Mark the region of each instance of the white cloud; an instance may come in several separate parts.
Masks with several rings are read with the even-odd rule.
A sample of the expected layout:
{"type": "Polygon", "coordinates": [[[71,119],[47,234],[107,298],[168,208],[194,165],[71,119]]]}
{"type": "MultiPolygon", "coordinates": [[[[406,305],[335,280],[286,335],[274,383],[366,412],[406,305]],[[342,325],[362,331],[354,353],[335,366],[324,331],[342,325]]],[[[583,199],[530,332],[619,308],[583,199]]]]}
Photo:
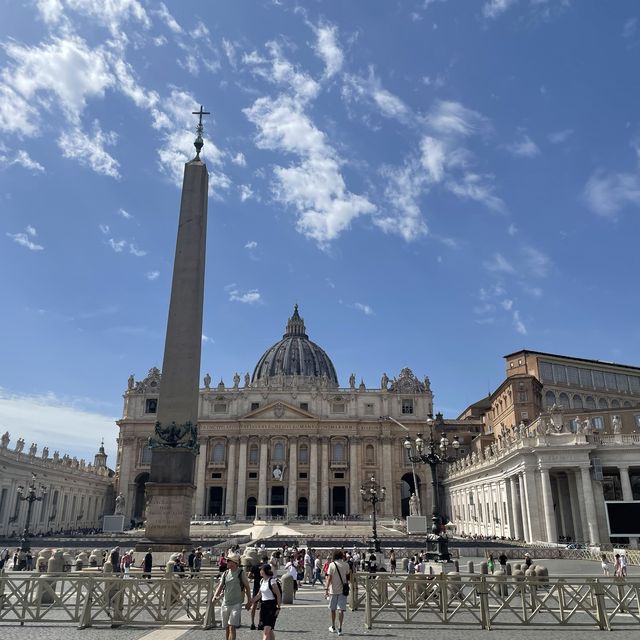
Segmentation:
{"type": "Polygon", "coordinates": [[[190,31],[191,35],[196,38],[206,38],[210,33],[208,28],[199,20],[196,27],[190,31]]]}
{"type": "Polygon", "coordinates": [[[103,132],[95,120],[93,134],[89,135],[77,127],[61,133],[57,141],[64,157],[77,160],[81,164],[89,167],[96,173],[117,179],[120,178],[119,163],[104,149],[105,145],[114,145],[117,139],[115,132],[103,132]]]}
{"type": "Polygon", "coordinates": [[[235,44],[229,40],[222,38],[222,44],[223,50],[230,64],[234,69],[237,67],[236,52],[235,44]]]}
{"type": "Polygon", "coordinates": [[[520,139],[508,145],[507,148],[513,155],[520,157],[532,158],[540,154],[540,150],[536,143],[526,134],[522,134],[520,139]]]}
{"type": "Polygon", "coordinates": [[[344,58],[342,51],[339,46],[337,40],[337,28],[333,25],[324,24],[314,29],[317,39],[315,47],[316,54],[325,62],[325,77],[330,78],[341,70],[344,58]]]}
{"type": "Polygon", "coordinates": [[[510,223],[507,229],[507,231],[508,235],[513,237],[517,234],[518,230],[515,224],[511,223],[510,223]]]}
{"type": "Polygon", "coordinates": [[[215,343],[215,340],[208,336],[204,334],[202,334],[201,342],[204,344],[209,343],[215,343]]]}
{"type": "Polygon", "coordinates": [[[524,265],[528,275],[533,275],[537,277],[545,277],[548,275],[552,265],[550,258],[545,254],[537,249],[529,246],[521,248],[524,258],[524,265]]]}
{"type": "Polygon", "coordinates": [[[342,91],[343,97],[348,101],[355,99],[366,101],[374,104],[385,117],[396,119],[402,122],[408,122],[413,119],[413,115],[411,111],[401,99],[383,87],[381,81],[375,74],[373,68],[370,67],[368,78],[352,75],[346,75],[342,91]]]}
{"type": "Polygon", "coordinates": [[[512,309],[513,305],[513,300],[509,299],[505,299],[501,301],[501,305],[505,310],[509,311],[512,309]]]}
{"type": "MultiPolygon", "coordinates": [[[[103,437],[107,443],[113,441],[118,432],[115,424],[116,416],[109,416],[79,408],[80,401],[65,401],[52,394],[16,394],[0,388],[0,424],[10,427],[12,443],[22,436],[27,442],[37,442],[40,452],[45,445],[49,447],[51,456],[54,450],[59,450],[61,454],[67,453],[93,461],[93,456],[97,451],[103,437]]],[[[112,456],[108,464],[115,468],[115,460],[112,456]]]]}
{"type": "Polygon", "coordinates": [[[366,315],[374,315],[374,311],[373,310],[369,305],[357,302],[354,305],[355,308],[360,311],[366,315]]]}
{"type": "Polygon", "coordinates": [[[257,241],[252,241],[254,240],[247,242],[244,246],[245,249],[252,250],[256,248],[257,248],[258,244],[257,241]]]}
{"type": "Polygon", "coordinates": [[[588,206],[597,214],[607,217],[614,217],[620,210],[629,205],[640,205],[640,176],[628,173],[606,173],[602,171],[598,171],[589,178],[585,187],[584,194],[588,206]]]}
{"type": "Polygon", "coordinates": [[[5,234],[18,244],[32,251],[40,251],[45,248],[41,245],[37,244],[30,239],[31,238],[37,236],[36,230],[33,226],[27,225],[24,232],[14,233],[16,234],[9,233],[5,234]]]}
{"type": "Polygon", "coordinates": [[[16,164],[21,166],[24,168],[33,172],[44,172],[45,168],[39,163],[31,158],[27,152],[23,150],[19,150],[14,160],[9,164],[16,164]]]}
{"type": "Polygon", "coordinates": [[[254,197],[254,193],[250,186],[244,184],[239,186],[240,196],[241,201],[244,202],[254,197]]]}
{"type": "Polygon", "coordinates": [[[229,300],[246,304],[253,304],[260,303],[262,300],[261,295],[257,289],[250,290],[245,292],[242,292],[235,288],[231,288],[233,289],[228,290],[229,296],[229,300]]]}
{"type": "Polygon", "coordinates": [[[99,228],[102,233],[106,235],[107,234],[109,233],[110,229],[109,225],[101,224],[99,224],[99,228]]]}
{"type": "Polygon", "coordinates": [[[160,272],[156,270],[146,272],[145,276],[148,280],[152,281],[156,280],[160,276],[160,272]]]}
{"type": "Polygon", "coordinates": [[[133,218],[132,214],[131,214],[124,209],[122,208],[121,207],[118,211],[118,214],[122,217],[127,220],[129,220],[133,218]]]}
{"type": "Polygon", "coordinates": [[[157,13],[162,20],[163,20],[170,30],[177,34],[182,34],[184,31],[169,11],[166,5],[162,1],[157,12],[157,13]]]}
{"type": "Polygon", "coordinates": [[[504,211],[504,204],[502,200],[493,193],[494,189],[493,185],[488,182],[488,177],[473,173],[466,173],[461,180],[450,179],[446,183],[446,188],[459,197],[474,200],[480,202],[489,208],[500,213],[504,211]]]}
{"type": "Polygon", "coordinates": [[[441,182],[444,176],[444,171],[446,160],[446,155],[445,146],[443,142],[434,138],[426,135],[421,142],[421,159],[423,167],[426,169],[430,181],[438,183],[441,182]]]}
{"type": "Polygon", "coordinates": [[[492,19],[496,18],[506,11],[509,7],[513,5],[518,0],[488,0],[483,7],[483,13],[484,17],[492,19]]]}
{"type": "Polygon", "coordinates": [[[441,135],[450,136],[467,136],[485,131],[490,127],[487,119],[479,113],[465,107],[461,103],[450,101],[438,101],[426,117],[426,121],[435,131],[441,135]]]}
{"type": "Polygon", "coordinates": [[[64,14],[63,8],[61,0],[36,0],[36,5],[44,22],[48,24],[57,24],[62,18],[64,14]]]}
{"type": "Polygon", "coordinates": [[[527,333],[527,329],[520,317],[520,314],[518,310],[513,310],[513,321],[515,329],[519,334],[526,335],[527,333]]]}
{"type": "Polygon", "coordinates": [[[117,253],[121,253],[126,248],[127,244],[128,243],[124,240],[117,241],[112,238],[111,237],[108,241],[109,246],[117,253]]]}
{"type": "Polygon", "coordinates": [[[570,136],[574,133],[573,129],[565,129],[550,133],[548,137],[549,141],[554,144],[560,144],[568,140],[570,136]]]}
{"type": "Polygon", "coordinates": [[[490,261],[485,261],[484,265],[487,270],[492,272],[505,273],[513,274],[515,271],[514,267],[499,253],[495,253],[490,261]]]}
{"type": "Polygon", "coordinates": [[[361,215],[373,213],[377,208],[364,197],[349,192],[340,171],[340,165],[335,151],[327,142],[325,134],[318,130],[303,111],[299,101],[283,95],[274,100],[266,97],[257,99],[252,106],[244,110],[245,115],[258,129],[256,143],[260,148],[283,151],[301,156],[300,164],[286,167],[275,166],[274,171],[275,181],[273,188],[276,199],[283,203],[294,207],[298,214],[297,227],[302,234],[315,240],[322,248],[351,226],[352,221],[361,215]]]}
{"type": "Polygon", "coordinates": [[[137,257],[142,257],[146,255],[147,255],[147,251],[139,249],[133,243],[129,243],[129,252],[133,255],[137,257]]]}
{"type": "Polygon", "coordinates": [[[151,23],[147,14],[141,3],[137,0],[63,0],[59,3],[54,0],[40,0],[39,4],[45,8],[44,17],[47,12],[59,21],[61,17],[58,9],[54,7],[53,12],[50,7],[64,3],[67,8],[93,19],[99,24],[107,28],[113,36],[120,37],[122,33],[122,24],[130,20],[140,23],[146,29],[150,27],[151,23]]]}
{"type": "Polygon", "coordinates": [[[38,114],[37,109],[11,87],[0,82],[0,130],[25,136],[35,136],[38,132],[37,124],[38,114]]]}
{"type": "Polygon", "coordinates": [[[246,160],[244,155],[242,152],[238,152],[236,155],[231,158],[232,163],[238,166],[245,167],[246,165],[246,160]]]}

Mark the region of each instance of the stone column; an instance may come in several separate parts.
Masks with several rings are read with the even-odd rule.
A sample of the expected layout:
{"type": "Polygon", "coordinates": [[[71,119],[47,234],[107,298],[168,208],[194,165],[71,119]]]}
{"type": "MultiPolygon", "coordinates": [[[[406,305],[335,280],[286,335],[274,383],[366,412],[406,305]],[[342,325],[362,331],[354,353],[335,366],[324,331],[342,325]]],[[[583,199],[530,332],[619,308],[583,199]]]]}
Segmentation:
{"type": "Polygon", "coordinates": [[[525,469],[524,475],[526,488],[527,500],[528,525],[532,542],[542,539],[542,532],[540,526],[539,503],[540,505],[536,484],[535,474],[533,469],[525,469]]]}
{"type": "MultiPolygon", "coordinates": [[[[629,472],[629,467],[626,465],[618,465],[619,470],[623,500],[628,501],[633,501],[633,493],[630,481],[629,472]]],[[[630,547],[636,549],[638,548],[639,537],[634,536],[630,538],[630,547]]]]}
{"type": "Polygon", "coordinates": [[[207,442],[204,438],[200,443],[197,463],[196,480],[196,490],[194,498],[194,502],[192,508],[194,515],[208,515],[208,511],[206,503],[206,479],[207,457],[207,442]]]}
{"type": "MultiPolygon", "coordinates": [[[[565,510],[566,508],[566,497],[568,490],[568,482],[567,485],[567,490],[565,491],[563,485],[564,475],[556,475],[555,478],[556,483],[557,507],[556,511],[559,516],[559,526],[560,530],[558,533],[559,536],[565,536],[569,535],[569,527],[567,526],[565,510]]],[[[572,531],[570,535],[574,535],[572,531]]]]}
{"type": "Polygon", "coordinates": [[[312,517],[320,515],[320,510],[318,506],[317,491],[318,493],[318,437],[312,435],[309,439],[309,509],[309,516],[312,517]]]}
{"type": "Polygon", "coordinates": [[[588,540],[589,535],[584,508],[582,501],[579,497],[580,493],[580,484],[577,473],[575,469],[571,469],[567,471],[569,483],[569,495],[571,503],[571,510],[574,526],[575,540],[579,542],[588,540]]]}
{"type": "Polygon", "coordinates": [[[350,438],[350,443],[349,462],[350,466],[349,473],[349,515],[360,514],[362,509],[360,494],[359,490],[362,483],[360,475],[360,467],[359,452],[361,445],[361,440],[358,436],[350,438]]]}
{"type": "Polygon", "coordinates": [[[321,441],[321,509],[322,515],[329,514],[329,472],[330,468],[329,449],[329,439],[326,437],[322,437],[321,441]]]}
{"type": "Polygon", "coordinates": [[[498,502],[497,504],[500,516],[499,515],[500,523],[500,535],[506,537],[507,533],[507,530],[512,528],[512,524],[510,522],[511,515],[508,508],[508,492],[505,480],[500,480],[498,484],[498,502]],[[505,503],[507,507],[505,510],[505,503]]]}
{"type": "Polygon", "coordinates": [[[545,529],[547,542],[556,543],[558,538],[556,521],[550,480],[549,471],[546,467],[540,467],[540,471],[542,482],[543,505],[545,520],[545,529]]]}
{"type": "Polygon", "coordinates": [[[235,489],[238,484],[238,480],[236,477],[236,451],[237,439],[234,435],[228,438],[227,465],[227,470],[225,502],[225,515],[230,516],[234,514],[235,497],[235,489]]]}
{"type": "Polygon", "coordinates": [[[522,512],[519,491],[519,483],[517,474],[509,477],[511,490],[511,505],[512,521],[511,536],[517,539],[523,539],[521,515],[522,512]]]}
{"type": "Polygon", "coordinates": [[[247,470],[247,436],[240,436],[239,456],[238,461],[238,478],[237,487],[236,510],[236,519],[244,519],[246,514],[246,492],[247,470]]]}
{"type": "Polygon", "coordinates": [[[391,441],[390,437],[383,437],[382,453],[383,473],[382,484],[387,490],[387,498],[382,504],[383,509],[381,515],[392,517],[394,514],[393,493],[393,454],[391,441]]]}
{"type": "Polygon", "coordinates": [[[587,521],[589,536],[589,541],[593,544],[600,543],[595,502],[590,472],[590,467],[587,465],[581,465],[580,469],[582,485],[582,489],[587,521]]]}
{"type": "MultiPolygon", "coordinates": [[[[260,444],[259,470],[258,479],[259,484],[258,491],[258,505],[264,505],[269,503],[267,481],[268,477],[268,439],[265,437],[260,437],[260,444]]],[[[259,511],[256,515],[259,517],[261,515],[259,511]]],[[[265,517],[270,514],[264,513],[265,517]]]]}
{"type": "Polygon", "coordinates": [[[533,541],[531,529],[531,525],[529,505],[529,498],[527,490],[527,484],[524,472],[520,472],[519,476],[520,480],[521,496],[521,512],[523,524],[523,537],[525,541],[529,542],[533,541]]]}
{"type": "Polygon", "coordinates": [[[297,445],[297,437],[293,436],[288,438],[289,450],[288,481],[288,515],[289,519],[297,515],[297,485],[298,477],[297,464],[298,460],[297,445]]]}

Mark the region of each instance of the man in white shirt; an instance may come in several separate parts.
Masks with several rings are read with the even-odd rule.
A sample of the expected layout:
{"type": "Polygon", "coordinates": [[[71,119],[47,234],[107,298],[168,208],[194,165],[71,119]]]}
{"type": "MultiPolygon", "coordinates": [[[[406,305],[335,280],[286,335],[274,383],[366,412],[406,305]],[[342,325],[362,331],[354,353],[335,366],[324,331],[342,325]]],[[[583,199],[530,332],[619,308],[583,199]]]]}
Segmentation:
{"type": "Polygon", "coordinates": [[[326,579],[325,594],[329,599],[329,607],[331,615],[331,624],[329,631],[341,637],[344,615],[347,605],[348,588],[350,577],[350,567],[344,559],[344,553],[340,550],[336,550],[333,555],[333,560],[329,565],[326,579]],[[336,610],[338,613],[338,626],[336,629],[336,610]]]}

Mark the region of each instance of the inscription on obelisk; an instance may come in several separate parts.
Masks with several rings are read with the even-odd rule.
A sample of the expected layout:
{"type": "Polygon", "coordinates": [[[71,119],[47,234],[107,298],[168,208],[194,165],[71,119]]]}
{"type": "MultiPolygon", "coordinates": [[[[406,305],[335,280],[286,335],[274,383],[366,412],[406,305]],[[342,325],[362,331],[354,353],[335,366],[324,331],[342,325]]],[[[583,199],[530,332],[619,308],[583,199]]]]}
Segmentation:
{"type": "Polygon", "coordinates": [[[206,242],[208,182],[207,168],[200,158],[203,141],[202,115],[208,115],[200,106],[197,136],[194,144],[197,153],[193,160],[185,164],[172,284],[155,433],[149,440],[152,451],[150,476],[146,486],[146,538],[155,543],[170,545],[182,545],[188,541],[193,497],[195,491],[194,478],[196,457],[199,449],[197,433],[206,242]]]}

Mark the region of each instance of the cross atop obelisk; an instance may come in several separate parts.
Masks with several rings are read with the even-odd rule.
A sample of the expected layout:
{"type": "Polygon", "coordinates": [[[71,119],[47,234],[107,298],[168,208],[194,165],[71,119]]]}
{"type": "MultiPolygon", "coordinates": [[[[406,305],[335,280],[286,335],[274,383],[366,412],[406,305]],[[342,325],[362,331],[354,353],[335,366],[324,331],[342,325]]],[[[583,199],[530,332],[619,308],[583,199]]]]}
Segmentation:
{"type": "Polygon", "coordinates": [[[203,105],[200,105],[200,110],[196,112],[192,112],[193,115],[199,115],[199,121],[196,127],[196,133],[197,135],[194,144],[197,152],[195,160],[200,160],[200,153],[204,143],[202,135],[203,133],[203,128],[202,115],[210,115],[210,112],[203,111],[203,105]]]}

